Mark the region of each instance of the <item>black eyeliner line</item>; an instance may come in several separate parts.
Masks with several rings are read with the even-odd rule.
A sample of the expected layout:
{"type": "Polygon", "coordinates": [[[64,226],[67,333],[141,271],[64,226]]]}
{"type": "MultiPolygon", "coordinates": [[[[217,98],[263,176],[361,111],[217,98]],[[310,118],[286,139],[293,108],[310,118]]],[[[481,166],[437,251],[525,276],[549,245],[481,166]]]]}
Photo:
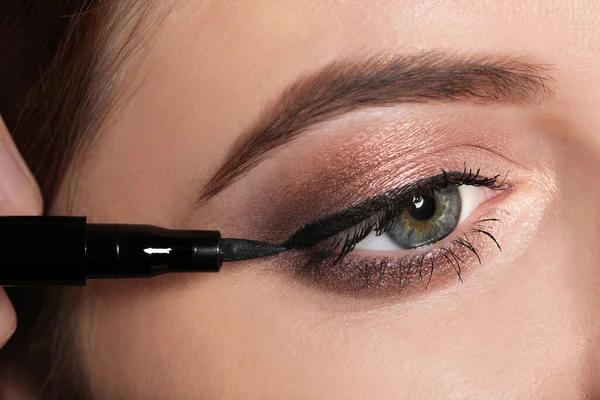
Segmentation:
{"type": "MultiPolygon", "coordinates": [[[[408,195],[417,193],[423,190],[432,190],[441,189],[450,185],[460,185],[485,186],[495,190],[505,189],[505,184],[495,184],[500,175],[496,175],[490,178],[478,178],[480,173],[478,169],[474,176],[472,171],[465,168],[463,172],[448,172],[444,171],[440,174],[387,192],[364,201],[355,206],[318,219],[303,226],[282,243],[281,246],[290,249],[301,249],[310,247],[356,226],[370,217],[376,216],[378,212],[386,212],[392,214],[399,214],[405,205],[401,203],[408,195]]],[[[363,238],[374,229],[372,227],[363,238]]],[[[380,228],[374,223],[376,231],[380,228]]]]}

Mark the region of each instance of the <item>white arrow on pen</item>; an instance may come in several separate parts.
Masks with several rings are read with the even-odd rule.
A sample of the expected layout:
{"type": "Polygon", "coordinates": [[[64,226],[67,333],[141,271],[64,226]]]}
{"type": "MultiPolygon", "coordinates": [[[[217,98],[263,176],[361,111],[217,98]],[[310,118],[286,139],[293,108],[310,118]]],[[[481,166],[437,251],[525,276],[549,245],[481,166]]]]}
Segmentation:
{"type": "Polygon", "coordinates": [[[150,255],[155,254],[171,254],[169,253],[173,250],[170,248],[147,248],[143,250],[145,251],[144,252],[150,255]]]}

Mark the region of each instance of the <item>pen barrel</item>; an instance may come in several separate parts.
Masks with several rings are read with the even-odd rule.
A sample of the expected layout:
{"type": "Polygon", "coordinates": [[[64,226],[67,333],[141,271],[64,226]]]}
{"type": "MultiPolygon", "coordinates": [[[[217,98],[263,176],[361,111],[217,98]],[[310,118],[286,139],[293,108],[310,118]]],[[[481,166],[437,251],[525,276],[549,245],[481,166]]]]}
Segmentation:
{"type": "Polygon", "coordinates": [[[85,285],[86,259],[85,249],[86,227],[86,217],[60,217],[13,216],[0,218],[0,286],[45,285],[85,285]]]}
{"type": "Polygon", "coordinates": [[[148,225],[102,224],[87,224],[87,277],[99,279],[124,278],[140,278],[154,276],[169,272],[216,272],[220,270],[222,260],[220,248],[220,232],[213,231],[171,230],[148,225]]]}

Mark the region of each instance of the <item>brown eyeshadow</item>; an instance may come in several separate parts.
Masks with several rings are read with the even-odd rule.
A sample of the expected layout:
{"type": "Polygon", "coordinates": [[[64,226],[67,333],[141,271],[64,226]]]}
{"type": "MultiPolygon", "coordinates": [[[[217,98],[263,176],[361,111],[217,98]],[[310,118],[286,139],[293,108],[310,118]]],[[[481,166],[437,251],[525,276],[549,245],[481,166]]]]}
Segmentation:
{"type": "MultiPolygon", "coordinates": [[[[312,220],[353,206],[365,200],[387,191],[430,176],[440,174],[442,169],[462,171],[466,164],[465,160],[482,158],[483,151],[468,147],[442,151],[443,145],[430,141],[420,141],[413,145],[411,141],[399,143],[393,140],[398,136],[380,131],[372,135],[372,139],[361,143],[351,142],[339,143],[336,150],[330,153],[325,149],[315,152],[312,163],[304,164],[302,169],[285,169],[279,172],[277,184],[267,184],[272,188],[268,193],[268,199],[259,203],[267,208],[258,211],[265,218],[257,221],[256,237],[262,240],[277,243],[284,241],[294,231],[312,220]]],[[[481,171],[495,176],[498,170],[481,171]]],[[[477,168],[481,167],[481,163],[477,163],[477,168]]]]}
{"type": "MultiPolygon", "coordinates": [[[[297,279],[311,286],[316,286],[325,291],[364,297],[388,295],[410,295],[447,284],[453,280],[461,281],[465,273],[494,251],[499,251],[499,247],[488,235],[468,230],[466,234],[469,241],[465,242],[465,232],[449,240],[444,240],[427,251],[403,251],[409,255],[386,257],[361,256],[351,253],[337,263],[335,255],[314,265],[310,263],[311,252],[307,251],[292,251],[278,258],[278,267],[294,271],[297,279]]],[[[494,235],[499,229],[500,220],[487,224],[486,231],[494,235]]],[[[486,219],[497,214],[493,211],[486,214],[486,219]]]]}
{"type": "MultiPolygon", "coordinates": [[[[240,197],[224,196],[211,209],[211,215],[219,215],[219,220],[213,223],[225,235],[277,243],[281,243],[307,223],[353,206],[380,194],[447,171],[461,171],[465,168],[481,169],[481,174],[488,177],[512,171],[519,171],[514,162],[503,157],[505,142],[498,127],[507,115],[504,111],[477,113],[470,107],[453,106],[433,111],[431,107],[407,111],[405,106],[397,111],[384,110],[374,116],[361,114],[317,127],[268,159],[237,184],[240,197]]],[[[510,177],[512,182],[520,178],[513,172],[510,177]]]]}

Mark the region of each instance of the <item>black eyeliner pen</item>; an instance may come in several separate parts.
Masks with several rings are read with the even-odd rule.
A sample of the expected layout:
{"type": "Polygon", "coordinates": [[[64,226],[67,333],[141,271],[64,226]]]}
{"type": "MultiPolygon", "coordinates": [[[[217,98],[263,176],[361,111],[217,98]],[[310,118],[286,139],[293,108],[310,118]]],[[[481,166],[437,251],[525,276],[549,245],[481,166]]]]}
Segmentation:
{"type": "Polygon", "coordinates": [[[145,278],[173,272],[219,272],[223,261],[238,261],[268,256],[285,251],[283,247],[267,243],[243,239],[223,239],[218,231],[171,230],[148,225],[102,224],[88,224],[85,217],[12,216],[0,218],[0,286],[85,285],[87,279],[145,278]]]}

